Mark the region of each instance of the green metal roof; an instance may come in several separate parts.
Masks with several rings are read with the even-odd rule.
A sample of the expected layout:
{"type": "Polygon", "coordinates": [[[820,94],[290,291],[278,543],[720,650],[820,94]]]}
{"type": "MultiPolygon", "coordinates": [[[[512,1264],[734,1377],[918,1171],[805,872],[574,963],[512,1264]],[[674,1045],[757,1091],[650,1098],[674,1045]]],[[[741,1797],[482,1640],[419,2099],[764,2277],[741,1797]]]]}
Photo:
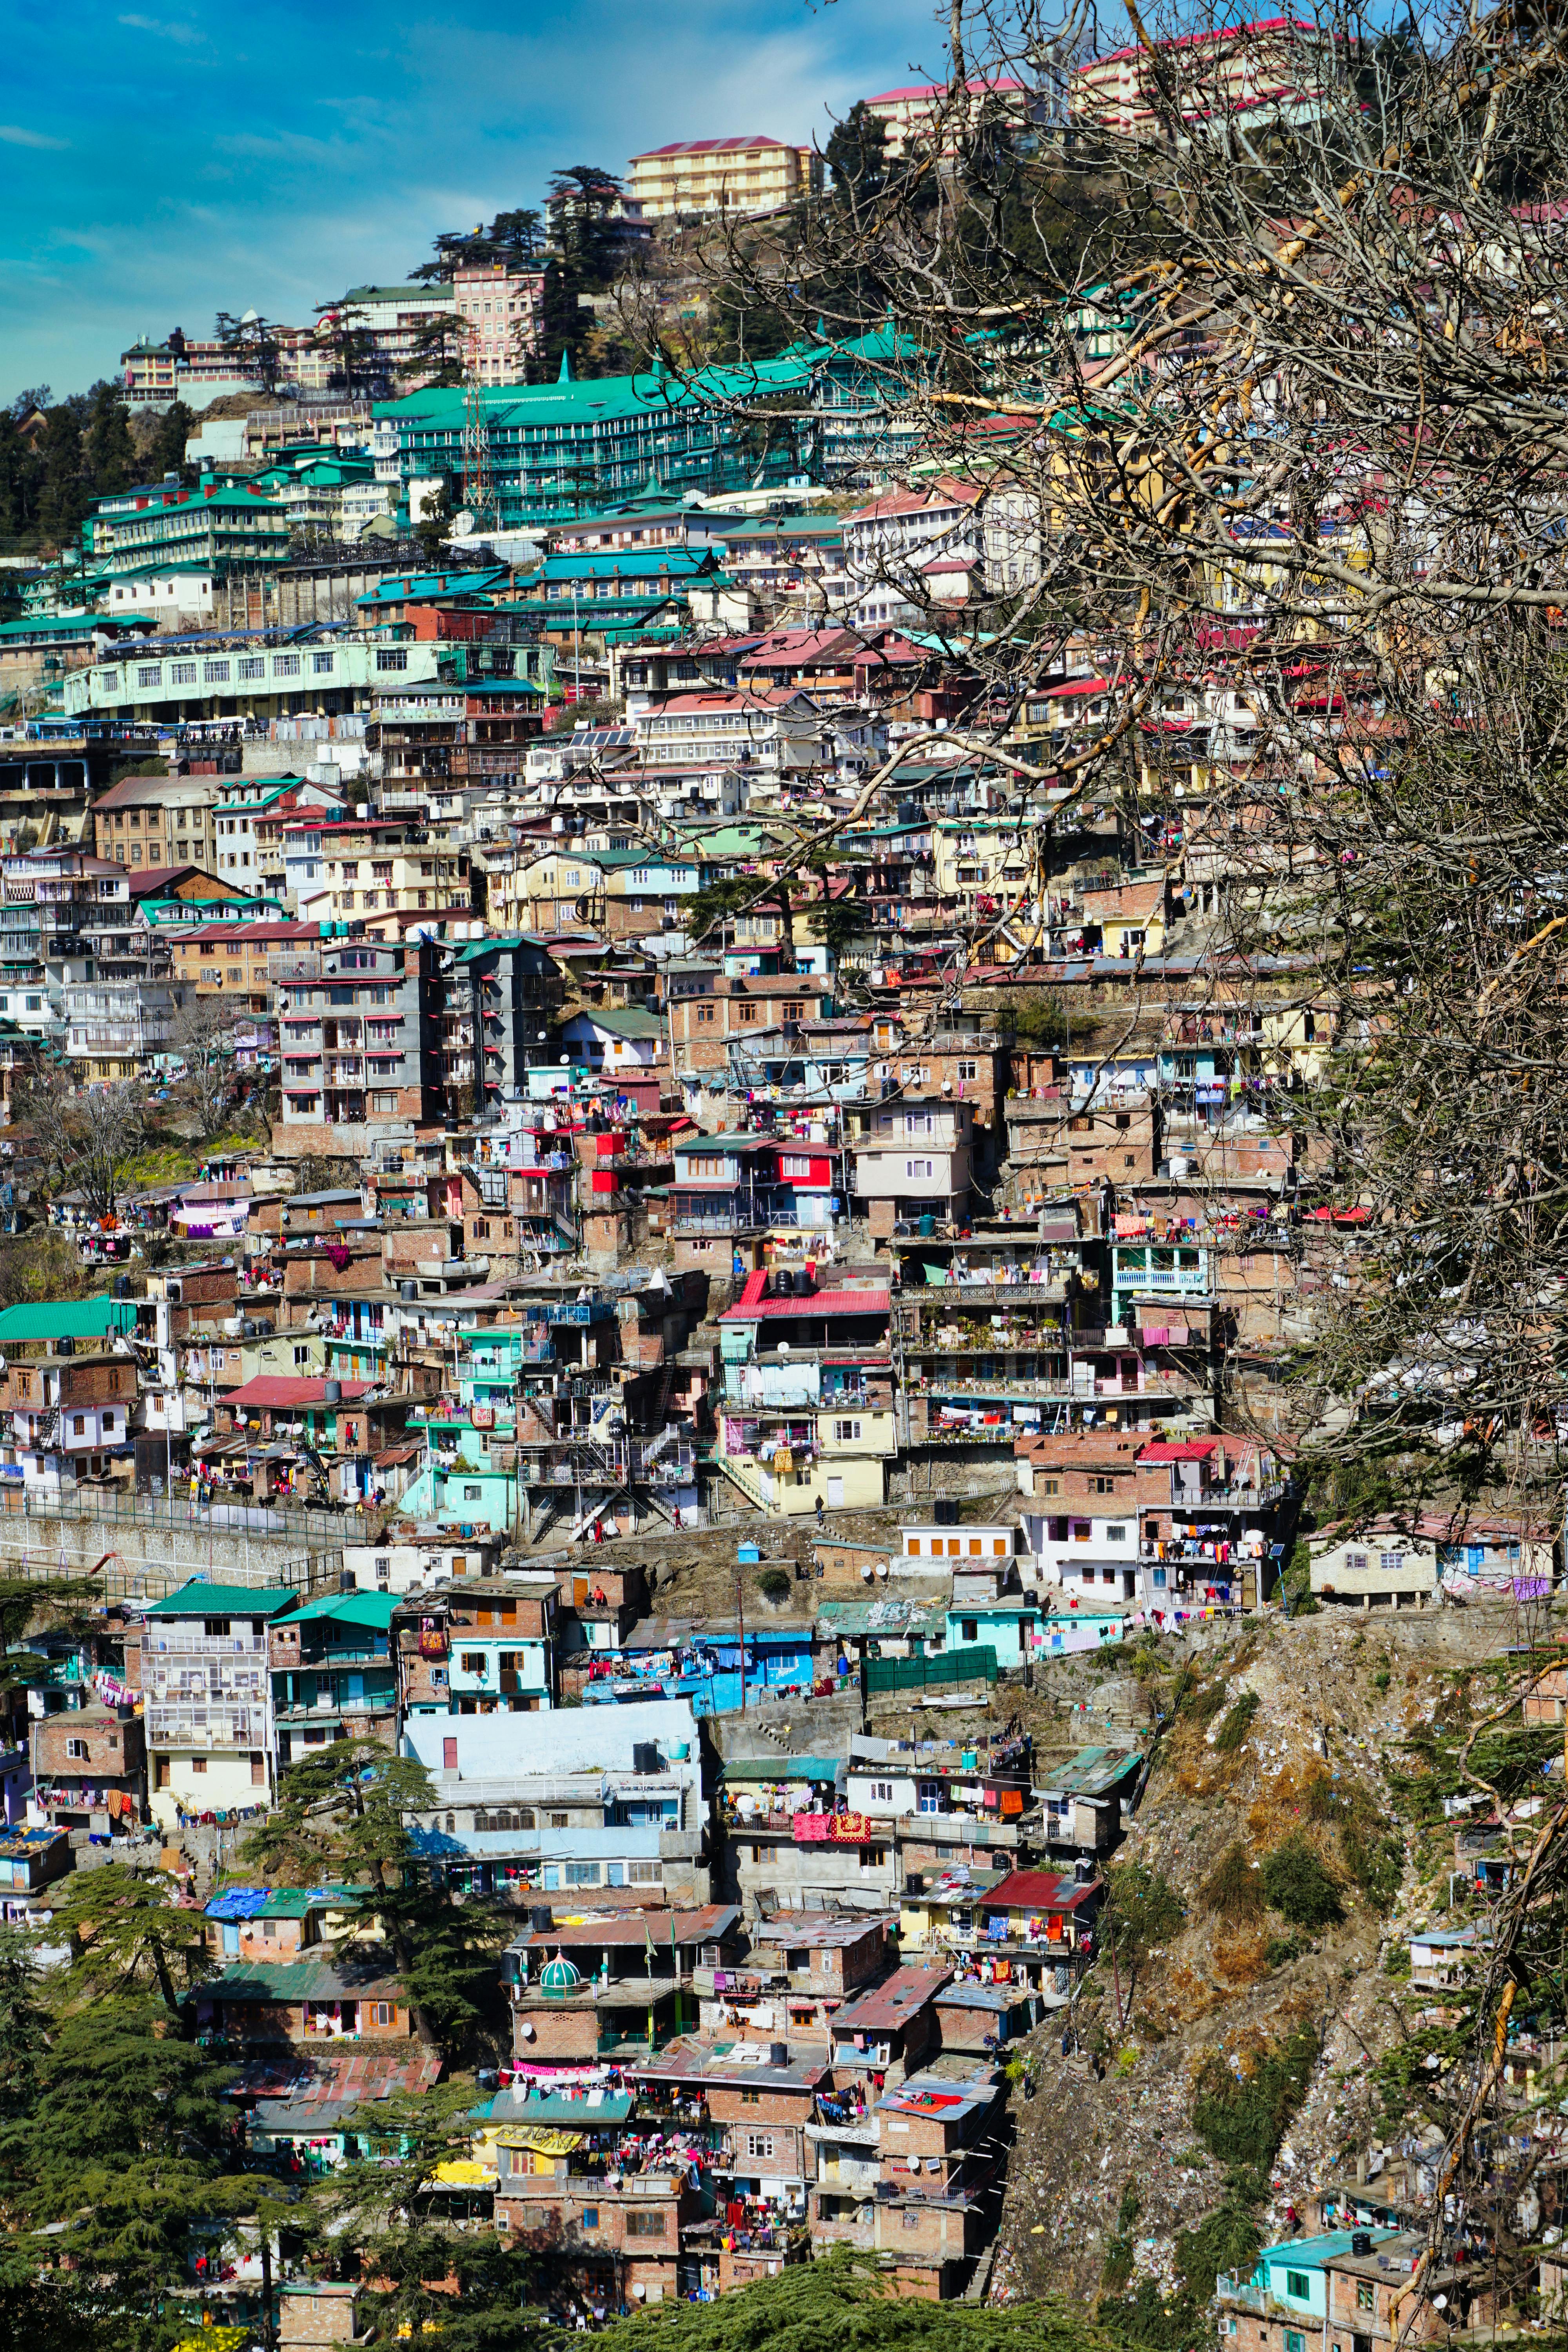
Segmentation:
{"type": "Polygon", "coordinates": [[[799,1780],[834,1784],[840,1768],[839,1759],[805,1755],[780,1756],[729,1759],[724,1765],[721,1776],[724,1781],[773,1781],[799,1780]]]}
{"type": "Polygon", "coordinates": [[[296,1607],[300,1595],[290,1588],[269,1588],[195,1580],[149,1606],[144,1612],[146,1617],[164,1619],[202,1616],[274,1617],[296,1607]]]}
{"type": "Polygon", "coordinates": [[[79,1301],[48,1301],[15,1306],[0,1312],[0,1345],[63,1339],[106,1338],[115,1333],[134,1331],[136,1321],[136,1303],[105,1297],[79,1301]]]}
{"type": "Polygon", "coordinates": [[[370,1626],[381,1631],[388,1630],[396,1600],[391,1593],[355,1591],[326,1596],[302,1606],[289,1622],[334,1622],[370,1626]]]}

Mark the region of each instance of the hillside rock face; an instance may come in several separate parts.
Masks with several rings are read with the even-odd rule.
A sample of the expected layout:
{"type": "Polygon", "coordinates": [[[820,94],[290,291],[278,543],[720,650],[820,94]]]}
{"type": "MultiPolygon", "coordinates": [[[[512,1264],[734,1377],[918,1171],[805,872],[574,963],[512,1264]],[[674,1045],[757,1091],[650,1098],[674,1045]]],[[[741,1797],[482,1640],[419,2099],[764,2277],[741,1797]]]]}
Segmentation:
{"type": "MultiPolygon", "coordinates": [[[[1415,1853],[1401,1826],[1384,1768],[1411,1733],[1431,1724],[1478,1661],[1507,1643],[1499,1612],[1324,1614],[1215,1635],[1183,1662],[1170,1647],[1142,1682],[1155,1760],[1137,1820],[1111,1868],[1140,1862],[1171,1885],[1184,1914],[1179,1930],[1120,1975],[1121,2012],[1109,1954],[1087,1977],[1070,2021],[1064,2011],[1033,2036],[1027,2060],[1034,2095],[1014,2087],[1015,2145],[989,2298],[1002,2301],[1050,2293],[1085,2299],[1151,2280],[1166,2294],[1178,2285],[1177,2239],[1225,2203],[1227,2174],[1194,2126],[1195,2095],[1219,2066],[1245,2084],[1266,2056],[1306,2033],[1317,2053],[1267,2174],[1268,2196],[1252,2210],[1262,2233],[1283,2232],[1312,2188],[1353,2169],[1375,2141],[1372,2072],[1397,2029],[1387,1957],[1401,1950],[1415,1910],[1425,1911],[1415,1853]],[[1310,1928],[1294,1925],[1263,1896],[1264,1863],[1287,1841],[1303,1841],[1337,1884],[1340,1916],[1310,1928]],[[1239,1847],[1253,1885],[1221,1903],[1210,1883],[1218,1864],[1239,1847]]],[[[1075,1695],[1078,1738],[1133,1712],[1122,1685],[1075,1695]]]]}

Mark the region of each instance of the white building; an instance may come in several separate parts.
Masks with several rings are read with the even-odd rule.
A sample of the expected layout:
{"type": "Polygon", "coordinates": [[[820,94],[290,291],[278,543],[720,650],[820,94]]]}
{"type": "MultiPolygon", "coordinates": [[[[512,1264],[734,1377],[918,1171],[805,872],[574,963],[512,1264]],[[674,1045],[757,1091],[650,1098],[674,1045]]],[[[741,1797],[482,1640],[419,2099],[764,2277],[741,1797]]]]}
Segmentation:
{"type": "Polygon", "coordinates": [[[921,488],[890,489],[844,519],[846,569],[854,606],[850,618],[855,627],[916,626],[927,621],[932,604],[962,604],[984,575],[983,520],[975,511],[981,493],[975,486],[941,478],[921,488]]]}
{"type": "Polygon", "coordinates": [[[167,1832],[175,1830],[180,1814],[269,1806],[273,1791],[274,1725],[268,1654],[268,1626],[294,1607],[300,1596],[291,1590],[195,1581],[145,1609],[138,1645],[127,1632],[127,1679],[138,1679],[144,1697],[152,1812],[167,1832]],[[133,1649],[138,1663],[136,1678],[130,1674],[133,1649]]]}

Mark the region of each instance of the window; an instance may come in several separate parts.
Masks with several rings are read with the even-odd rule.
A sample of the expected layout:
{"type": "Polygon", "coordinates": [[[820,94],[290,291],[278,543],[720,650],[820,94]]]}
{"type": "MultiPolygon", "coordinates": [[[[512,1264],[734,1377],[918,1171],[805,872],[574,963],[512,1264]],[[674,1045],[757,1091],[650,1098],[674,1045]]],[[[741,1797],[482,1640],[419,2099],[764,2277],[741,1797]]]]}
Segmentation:
{"type": "Polygon", "coordinates": [[[600,1864],[595,1862],[568,1862],[565,1866],[565,1884],[569,1886],[597,1886],[601,1882],[600,1864]]]}
{"type": "Polygon", "coordinates": [[[1109,1543],[1121,1543],[1128,1539],[1128,1527],[1124,1524],[1114,1524],[1107,1523],[1104,1531],[1105,1540],[1109,1543]]]}
{"type": "MultiPolygon", "coordinates": [[[[1285,2352],[1305,2352],[1304,2336],[1301,2332],[1287,2329],[1284,2333],[1284,2343],[1285,2352]]],[[[1293,2277],[1300,2274],[1292,2273],[1293,2277]]]]}
{"type": "Polygon", "coordinates": [[[372,2021],[378,2025],[391,2025],[394,2019],[394,2005],[387,2001],[379,2001],[371,2004],[372,2021]]]}
{"type": "Polygon", "coordinates": [[[564,1829],[570,1825],[570,1816],[564,1811],[552,1811],[548,1818],[548,1826],[552,1829],[564,1829]]]}
{"type": "Polygon", "coordinates": [[[1375,2290],[1372,2282],[1357,2283],[1356,2294],[1356,2309],[1371,2312],[1375,2310],[1375,2290]]]}
{"type": "Polygon", "coordinates": [[[905,1171],[907,1178],[930,1180],[933,1172],[933,1162],[930,1160],[906,1160],[905,1171]]]}
{"type": "Polygon", "coordinates": [[[73,1418],[72,1426],[73,1435],[82,1435],[85,1432],[85,1420],[83,1416],[78,1415],[73,1418]]]}
{"type": "Polygon", "coordinates": [[[586,2230],[597,2230],[599,2225],[599,2209],[595,2206],[585,2206],[583,2210],[582,2226],[586,2230]]]}
{"type": "Polygon", "coordinates": [[[172,662],[168,671],[171,685],[195,685],[196,681],[197,667],[194,661],[172,662]]]}
{"type": "Polygon", "coordinates": [[[378,649],[376,655],[376,667],[378,672],[398,672],[407,670],[408,657],[405,649],[378,649]]]}
{"type": "Polygon", "coordinates": [[[962,1639],[967,1643],[975,1643],[978,1637],[977,1620],[966,1619],[962,1622],[962,1639]]]}
{"type": "Polygon", "coordinates": [[[86,1739],[78,1738],[68,1738],[67,1741],[67,1753],[68,1758],[86,1761],[89,1755],[89,1746],[86,1739]]]}
{"type": "Polygon", "coordinates": [[[746,2157],[756,2159],[772,2160],[774,2151],[774,2140],[772,2133],[748,2131],[743,2135],[746,2157]]]}
{"type": "Polygon", "coordinates": [[[626,2238],[662,2239],[667,2237],[667,2213],[661,2210],[647,2212],[628,2211],[625,2218],[625,2233],[626,2238]]]}
{"type": "Polygon", "coordinates": [[[318,675],[330,674],[333,667],[334,657],[331,651],[313,653],[311,658],[312,672],[318,675]]]}
{"type": "Polygon", "coordinates": [[[139,666],[137,671],[137,685],[143,688],[158,686],[161,680],[161,665],[157,664],[139,666]]]}
{"type": "MultiPolygon", "coordinates": [[[[237,677],[242,680],[254,680],[262,678],[265,674],[265,661],[259,656],[246,656],[240,658],[236,665],[237,677]]],[[[184,826],[184,817],[182,812],[179,822],[184,826]]]]}
{"type": "Polygon", "coordinates": [[[858,1443],[861,1437],[862,1423],[859,1418],[835,1420],[834,1432],[835,1442],[838,1444],[858,1443]]]}
{"type": "Polygon", "coordinates": [[[205,1758],[193,1757],[190,1760],[190,1769],[193,1774],[205,1774],[207,1769],[205,1758]]]}
{"type": "Polygon", "coordinates": [[[300,656],[296,654],[280,654],[272,656],[272,670],[274,677],[298,677],[300,673],[300,656]]]}
{"type": "Polygon", "coordinates": [[[465,1652],[461,1654],[461,1665],[464,1672],[482,1676],[488,1669],[485,1652],[465,1652]]]}
{"type": "Polygon", "coordinates": [[[1310,2281],[1308,2273],[1288,2269],[1286,2273],[1286,2289],[1288,2294],[1302,2301],[1310,2298],[1310,2281]]]}
{"type": "Polygon", "coordinates": [[[742,2105],[758,2105],[761,2101],[761,2092],[751,2088],[742,2088],[740,2095],[742,2105]]]}
{"type": "Polygon", "coordinates": [[[659,1862],[634,1860],[627,1864],[627,1883],[632,1885],[658,1885],[662,1884],[662,1866],[659,1862]]]}
{"type": "Polygon", "coordinates": [[[230,674],[229,662],[226,659],[209,659],[205,663],[204,673],[205,682],[209,684],[225,684],[228,682],[230,674]]]}

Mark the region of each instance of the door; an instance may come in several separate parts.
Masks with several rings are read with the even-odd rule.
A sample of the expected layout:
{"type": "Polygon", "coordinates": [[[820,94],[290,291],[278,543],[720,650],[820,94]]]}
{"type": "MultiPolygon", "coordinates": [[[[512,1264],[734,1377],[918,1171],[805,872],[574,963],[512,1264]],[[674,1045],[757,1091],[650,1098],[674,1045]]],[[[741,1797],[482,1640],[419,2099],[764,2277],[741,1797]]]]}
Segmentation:
{"type": "Polygon", "coordinates": [[[826,1503],[828,1508],[842,1508],[844,1500],[844,1485],[842,1476],[829,1475],[826,1480],[826,1503]]]}
{"type": "Polygon", "coordinates": [[[237,1922],[225,1922],[223,1927],[223,1947],[225,1957],[238,1958],[240,1953],[239,1927],[237,1922]]]}

